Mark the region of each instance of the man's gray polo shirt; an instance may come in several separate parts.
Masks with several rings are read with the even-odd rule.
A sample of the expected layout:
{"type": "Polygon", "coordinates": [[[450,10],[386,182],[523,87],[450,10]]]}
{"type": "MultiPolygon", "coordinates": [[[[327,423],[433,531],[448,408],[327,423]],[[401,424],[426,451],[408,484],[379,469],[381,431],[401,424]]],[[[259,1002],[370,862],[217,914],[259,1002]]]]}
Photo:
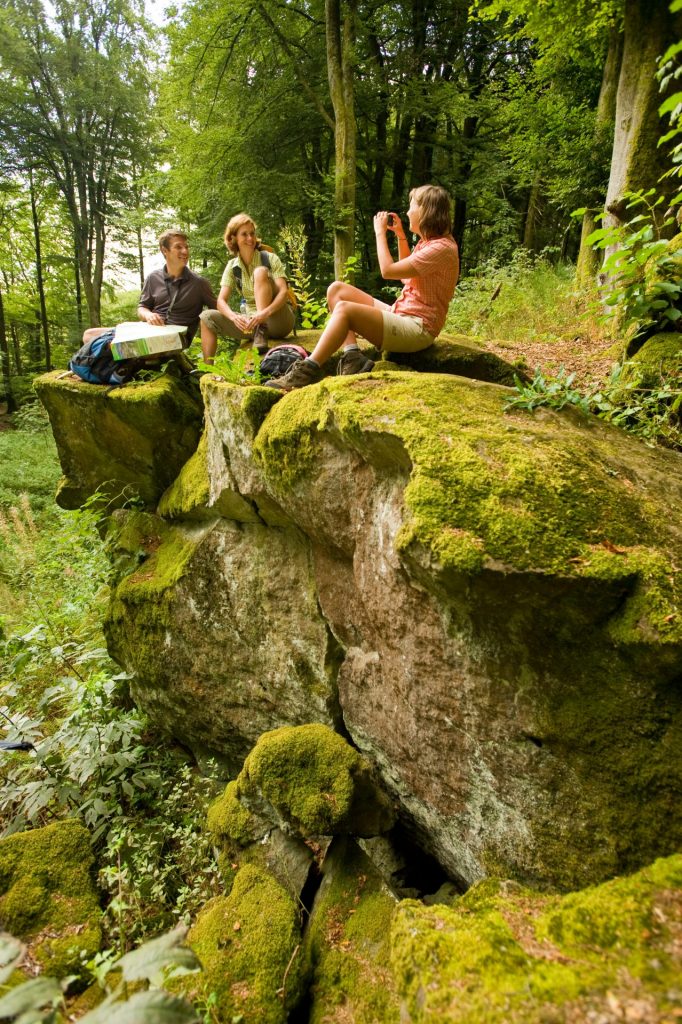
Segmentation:
{"type": "Polygon", "coordinates": [[[196,331],[200,313],[204,307],[216,309],[217,303],[209,281],[185,266],[179,278],[172,278],[164,265],[163,269],[156,270],[149,274],[145,281],[140,299],[138,304],[159,314],[166,323],[187,326],[187,342],[191,341],[196,331]]]}

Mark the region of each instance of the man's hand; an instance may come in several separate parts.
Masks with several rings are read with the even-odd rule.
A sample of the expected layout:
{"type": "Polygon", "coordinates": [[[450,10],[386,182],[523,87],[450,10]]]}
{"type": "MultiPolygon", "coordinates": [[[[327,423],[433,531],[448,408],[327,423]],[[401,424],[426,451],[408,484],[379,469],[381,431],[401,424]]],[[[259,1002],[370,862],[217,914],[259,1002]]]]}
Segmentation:
{"type": "Polygon", "coordinates": [[[138,317],[149,324],[157,326],[163,326],[165,322],[161,316],[156,312],[141,306],[138,309],[138,317]]]}

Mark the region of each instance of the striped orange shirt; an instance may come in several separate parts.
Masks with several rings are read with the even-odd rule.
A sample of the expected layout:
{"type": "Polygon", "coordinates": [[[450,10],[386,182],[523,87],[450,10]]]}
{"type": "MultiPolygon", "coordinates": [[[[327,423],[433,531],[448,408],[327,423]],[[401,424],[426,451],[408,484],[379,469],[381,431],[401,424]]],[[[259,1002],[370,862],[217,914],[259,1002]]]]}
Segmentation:
{"type": "Polygon", "coordinates": [[[435,338],[441,331],[446,319],[449,303],[452,298],[459,275],[459,261],[457,245],[451,235],[419,241],[410,255],[416,275],[403,281],[404,287],[400,296],[392,306],[392,312],[403,315],[421,317],[425,330],[435,338]]]}

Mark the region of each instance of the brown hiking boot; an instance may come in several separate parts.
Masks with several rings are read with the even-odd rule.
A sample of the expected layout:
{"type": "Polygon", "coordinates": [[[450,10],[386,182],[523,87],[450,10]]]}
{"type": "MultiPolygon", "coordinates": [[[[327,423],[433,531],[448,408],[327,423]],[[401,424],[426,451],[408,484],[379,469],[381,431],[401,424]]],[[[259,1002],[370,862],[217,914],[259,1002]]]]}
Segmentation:
{"type": "Polygon", "coordinates": [[[370,359],[359,349],[351,349],[343,352],[338,362],[337,371],[337,375],[350,375],[372,371],[375,365],[374,361],[370,359]]]}
{"type": "Polygon", "coordinates": [[[261,357],[267,353],[269,346],[269,336],[267,330],[264,325],[260,324],[255,329],[253,336],[253,342],[252,346],[261,357]]]}
{"type": "Polygon", "coordinates": [[[319,382],[325,376],[322,368],[313,363],[308,358],[297,362],[282,376],[266,382],[265,386],[273,388],[286,392],[319,382]]]}

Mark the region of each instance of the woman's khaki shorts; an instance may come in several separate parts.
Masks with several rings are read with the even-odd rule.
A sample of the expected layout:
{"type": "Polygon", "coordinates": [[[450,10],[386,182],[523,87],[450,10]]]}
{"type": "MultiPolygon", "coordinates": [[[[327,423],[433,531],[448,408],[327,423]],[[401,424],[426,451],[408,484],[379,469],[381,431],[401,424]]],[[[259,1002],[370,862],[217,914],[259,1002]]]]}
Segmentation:
{"type": "Polygon", "coordinates": [[[394,313],[387,309],[382,309],[383,323],[383,350],[390,352],[415,352],[426,348],[434,343],[434,337],[424,330],[423,321],[420,317],[403,315],[394,313]]]}
{"type": "MultiPolygon", "coordinates": [[[[242,334],[233,322],[217,310],[207,309],[201,313],[200,318],[216,335],[237,340],[248,337],[242,334]]],[[[267,319],[264,324],[270,338],[277,339],[284,339],[290,334],[294,326],[294,313],[289,305],[285,304],[267,319]]]]}

